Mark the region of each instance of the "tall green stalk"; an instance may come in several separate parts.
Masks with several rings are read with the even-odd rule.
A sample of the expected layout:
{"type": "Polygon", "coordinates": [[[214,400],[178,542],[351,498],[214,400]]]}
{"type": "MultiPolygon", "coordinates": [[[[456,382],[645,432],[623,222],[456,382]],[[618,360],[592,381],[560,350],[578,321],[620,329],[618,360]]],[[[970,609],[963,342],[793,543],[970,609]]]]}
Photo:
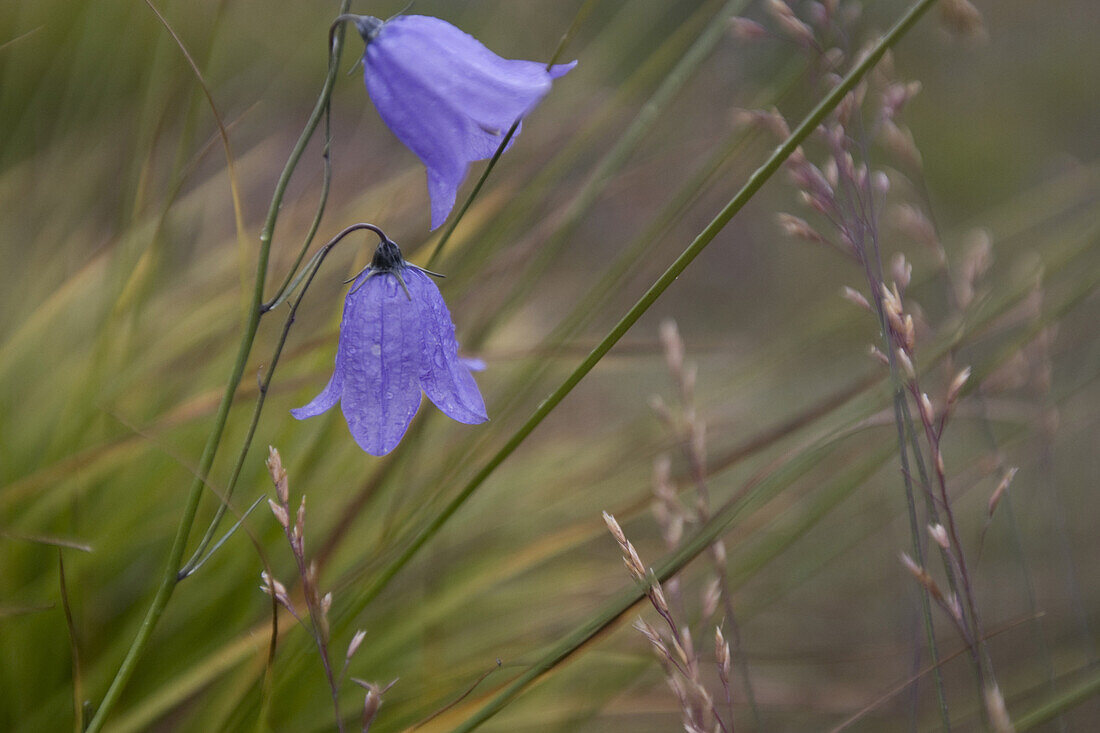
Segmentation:
{"type": "MultiPolygon", "coordinates": [[[[202,496],[206,478],[212,465],[223,434],[232,402],[243,375],[263,311],[263,296],[274,230],[289,181],[319,123],[328,104],[335,82],[344,39],[342,26],[337,32],[330,55],[328,72],[319,98],[280,176],[261,232],[255,280],[245,327],[234,364],[215,417],[215,422],[206,442],[195,478],[191,486],[158,588],[135,637],[87,729],[87,733],[99,733],[132,675],[179,580],[179,572],[188,539],[202,496]]],[[[343,0],[340,11],[346,14],[351,0],[343,0]]]]}

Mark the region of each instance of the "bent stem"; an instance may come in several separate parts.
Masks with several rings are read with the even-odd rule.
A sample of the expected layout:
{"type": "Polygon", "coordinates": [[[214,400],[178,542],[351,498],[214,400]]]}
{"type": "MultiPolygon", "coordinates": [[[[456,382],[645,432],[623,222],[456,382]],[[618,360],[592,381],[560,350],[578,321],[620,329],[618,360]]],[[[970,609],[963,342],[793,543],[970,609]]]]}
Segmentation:
{"type": "Polygon", "coordinates": [[[204,553],[212,540],[218,526],[229,506],[228,502],[236,486],[245,463],[266,399],[267,394],[291,327],[295,320],[298,309],[315,276],[324,260],[332,249],[351,233],[362,230],[371,230],[381,238],[386,239],[382,230],[372,224],[360,223],[345,228],[328,242],[311,261],[304,274],[304,282],[291,305],[265,375],[260,385],[251,420],[231,475],[222,495],[222,499],[205,535],[194,552],[192,558],[178,571],[177,579],[181,580],[193,574],[205,560],[204,553]]]}
{"type": "MultiPolygon", "coordinates": [[[[263,295],[273,234],[280,209],[290,179],[328,104],[335,82],[344,36],[341,28],[330,48],[328,72],[319,98],[278,180],[260,237],[256,274],[245,330],[210,433],[204,447],[195,478],[192,483],[158,588],[135,637],[87,729],[87,733],[99,733],[136,668],[137,664],[179,581],[179,571],[190,533],[202,496],[206,478],[212,465],[224,431],[232,401],[243,375],[263,310],[263,295]]],[[[345,13],[350,4],[350,0],[343,0],[340,11],[345,13]]]]}
{"type": "Polygon", "coordinates": [[[689,265],[714,239],[860,80],[937,0],[918,0],[809,114],[790,135],[750,177],[745,184],[681,254],[650,287],[565,381],[544,400],[530,417],[468,482],[443,510],[416,535],[401,554],[381,572],[350,608],[342,620],[346,622],[374,599],[416,554],[445,524],[491,475],[599,362],[689,265]]]}

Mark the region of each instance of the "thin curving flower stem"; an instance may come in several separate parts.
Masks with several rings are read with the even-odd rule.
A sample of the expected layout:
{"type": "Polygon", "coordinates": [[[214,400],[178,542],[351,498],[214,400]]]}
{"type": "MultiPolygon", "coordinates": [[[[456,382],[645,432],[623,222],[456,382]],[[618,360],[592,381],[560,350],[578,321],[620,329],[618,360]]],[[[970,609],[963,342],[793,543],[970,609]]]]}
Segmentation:
{"type": "Polygon", "coordinates": [[[274,374],[299,307],[322,263],[332,249],[351,233],[362,230],[370,230],[384,239],[383,231],[372,224],[360,223],[345,228],[326,243],[312,260],[304,276],[304,280],[291,305],[265,374],[260,384],[250,423],[229,480],[221,497],[221,501],[205,535],[196,548],[190,560],[178,571],[177,577],[180,581],[192,574],[204,560],[203,555],[212,540],[218,525],[229,507],[229,500],[237,484],[251,446],[274,374]]]}
{"type": "Polygon", "coordinates": [[[330,190],[332,174],[332,168],[330,151],[331,143],[331,103],[325,107],[325,122],[324,137],[322,153],[323,164],[322,187],[316,213],[294,263],[289,269],[281,285],[265,304],[263,308],[265,312],[272,309],[274,305],[286,292],[303,261],[316,235],[325,211],[330,190]]]}
{"type": "Polygon", "coordinates": [[[531,416],[468,482],[443,510],[416,535],[398,557],[386,567],[348,610],[345,620],[357,613],[374,599],[400,571],[535,429],[597,364],[676,279],[713,240],[863,77],[937,0],[918,0],[809,114],[790,135],[750,177],[747,182],[654,283],[558,388],[546,397],[531,416]]]}
{"type": "MultiPolygon", "coordinates": [[[[100,732],[136,668],[137,664],[179,581],[178,574],[205,485],[205,480],[213,463],[228,417],[233,398],[242,378],[263,310],[263,295],[274,229],[290,178],[321,120],[335,84],[344,37],[342,28],[330,45],[329,68],[320,96],[278,180],[260,237],[256,275],[248,317],[233,367],[215,417],[215,422],[204,447],[195,479],[191,486],[160,583],[138,631],[86,731],[92,733],[100,732]]],[[[347,12],[351,0],[342,0],[341,12],[347,12]]]]}
{"type": "MultiPolygon", "coordinates": [[[[252,419],[232,474],[226,486],[219,505],[206,531],[189,559],[177,573],[179,579],[185,578],[197,569],[218,528],[229,506],[228,502],[234,491],[256,428],[268,387],[285,338],[285,331],[276,351],[266,377],[260,388],[260,392],[252,419]]],[[[327,204],[331,181],[331,99],[324,109],[325,128],[322,152],[323,164],[322,189],[315,215],[297,256],[279,288],[261,307],[261,316],[274,308],[288,291],[317,233],[327,204]]]]}

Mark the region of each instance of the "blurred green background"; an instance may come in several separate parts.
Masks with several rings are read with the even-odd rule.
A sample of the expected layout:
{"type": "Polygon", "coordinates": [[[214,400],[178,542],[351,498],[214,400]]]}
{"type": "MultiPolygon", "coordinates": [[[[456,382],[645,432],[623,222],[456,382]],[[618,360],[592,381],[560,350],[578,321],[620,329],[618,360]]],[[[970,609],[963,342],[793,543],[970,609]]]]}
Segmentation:
{"type": "MultiPolygon", "coordinates": [[[[157,4],[197,61],[231,133],[248,241],[238,244],[225,160],[210,110],[178,47],[142,1],[17,0],[0,4],[0,729],[46,732],[71,728],[74,673],[52,537],[91,548],[62,550],[84,697],[96,705],[120,662],[154,590],[240,334],[259,230],[279,172],[322,86],[333,2],[162,1],[157,4]]],[[[563,54],[581,61],[531,116],[437,264],[462,344],[490,366],[478,376],[493,421],[466,428],[423,406],[409,443],[387,460],[361,453],[336,410],[304,423],[288,416],[329,379],[345,279],[366,263],[370,248],[344,245],[327,263],[300,311],[233,503],[239,512],[271,489],[263,461],[269,443],[282,451],[293,495],[309,495],[306,540],[339,616],[404,544],[528,416],[761,164],[776,141],[735,124],[736,110],[777,104],[793,123],[819,99],[802,51],[784,40],[743,41],[726,31],[683,80],[668,79],[691,44],[722,18],[721,1],[597,1],[563,54]],[[590,310],[573,311],[621,253],[643,240],[630,269],[590,310]],[[613,166],[607,161],[641,114],[653,122],[613,166]],[[550,337],[562,319],[581,318],[560,349],[550,337]]],[[[707,432],[715,506],[846,425],[890,406],[882,384],[850,392],[881,372],[865,353],[876,323],[835,295],[863,274],[824,249],[782,237],[773,216],[798,206],[791,188],[777,175],[609,355],[374,602],[337,630],[339,650],[356,627],[369,631],[350,674],[393,686],[373,730],[402,730],[456,700],[501,659],[502,668],[424,729],[448,729],[630,582],[599,512],[613,511],[647,563],[666,552],[648,507],[653,458],[671,450],[677,477],[686,470],[648,398],[675,399],[656,335],[661,319],[675,318],[698,371],[697,401],[707,432]]],[[[893,52],[896,75],[924,86],[904,112],[922,156],[931,214],[951,260],[962,262],[976,227],[991,233],[994,260],[980,293],[993,325],[964,335],[956,361],[989,378],[949,425],[947,464],[971,561],[1000,684],[1014,718],[1095,680],[1100,619],[1097,344],[1100,196],[1095,2],[982,1],[985,38],[958,38],[932,12],[893,52]],[[1019,466],[1009,503],[985,523],[997,465],[1019,466]]],[[[921,640],[916,586],[896,558],[910,544],[891,422],[838,441],[806,471],[755,499],[725,536],[743,646],[764,730],[819,730],[839,723],[914,674],[921,640]]],[[[108,730],[238,730],[258,727],[271,611],[258,586],[262,557],[289,586],[294,564],[278,527],[262,506],[205,567],[179,587],[108,730]]],[[[630,614],[487,724],[488,730],[679,730],[679,707],[630,614]]],[[[320,241],[356,220],[377,223],[420,264],[431,248],[423,167],[382,125],[356,73],[339,73],[332,106],[333,183],[320,241]]],[[[548,60],[581,0],[418,0],[412,12],[443,16],[506,57],[548,60]]],[[[331,707],[320,665],[300,628],[282,637],[262,730],[331,730],[331,707]]],[[[318,137],[294,175],[275,234],[270,282],[281,282],[313,217],[323,175],[318,137]]],[[[210,483],[224,484],[282,322],[265,318],[210,483]]],[[[887,224],[883,247],[914,262],[912,296],[935,326],[946,321],[946,294],[931,255],[887,224]]],[[[934,694],[927,679],[869,711],[856,729],[903,730],[936,726],[934,694]]],[[[981,727],[969,665],[960,657],[944,665],[952,714],[961,730],[981,727]]],[[[888,26],[906,5],[870,2],[852,29],[861,40],[888,26]]],[[[1050,730],[1090,730],[1100,706],[1089,696],[1044,725],[1050,730]]],[[[697,599],[708,569],[702,561],[684,574],[685,597],[697,599]]],[[[403,2],[354,3],[351,10],[386,17],[403,2]]],[[[936,626],[945,654],[961,644],[941,615],[936,626]]],[[[353,722],[361,692],[348,683],[341,703],[353,722]]],[[[341,64],[347,69],[363,47],[352,32],[341,64]]],[[[735,685],[738,730],[754,727],[735,685]]],[[[217,502],[208,494],[193,535],[201,533],[217,502]]],[[[769,23],[760,3],[746,3],[745,15],[769,23]]]]}

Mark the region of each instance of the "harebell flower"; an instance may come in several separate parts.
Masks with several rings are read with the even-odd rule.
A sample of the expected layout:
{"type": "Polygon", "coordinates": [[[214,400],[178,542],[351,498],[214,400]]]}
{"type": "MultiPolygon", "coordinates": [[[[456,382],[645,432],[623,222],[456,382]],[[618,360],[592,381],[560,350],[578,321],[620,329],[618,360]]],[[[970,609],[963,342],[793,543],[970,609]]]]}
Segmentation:
{"type": "Polygon", "coordinates": [[[461,423],[476,424],[488,420],[484,402],[471,372],[472,363],[458,357],[454,323],[437,287],[425,271],[405,261],[397,245],[383,236],[370,265],[357,276],[345,300],[333,375],[324,390],[306,406],[292,410],[293,416],[301,420],[321,414],[339,402],[349,428],[360,448],[377,457],[392,451],[404,435],[421,402],[422,391],[442,412],[461,423]]]}
{"type": "Polygon", "coordinates": [[[492,158],[511,126],[529,113],[550,90],[552,80],[561,77],[576,65],[576,61],[550,67],[534,61],[510,60],[499,57],[471,35],[438,18],[416,15],[401,15],[386,21],[368,16],[350,16],[365,41],[364,72],[367,91],[386,126],[426,165],[431,207],[431,230],[441,226],[454,207],[457,190],[464,178],[470,162],[492,158]]]}

